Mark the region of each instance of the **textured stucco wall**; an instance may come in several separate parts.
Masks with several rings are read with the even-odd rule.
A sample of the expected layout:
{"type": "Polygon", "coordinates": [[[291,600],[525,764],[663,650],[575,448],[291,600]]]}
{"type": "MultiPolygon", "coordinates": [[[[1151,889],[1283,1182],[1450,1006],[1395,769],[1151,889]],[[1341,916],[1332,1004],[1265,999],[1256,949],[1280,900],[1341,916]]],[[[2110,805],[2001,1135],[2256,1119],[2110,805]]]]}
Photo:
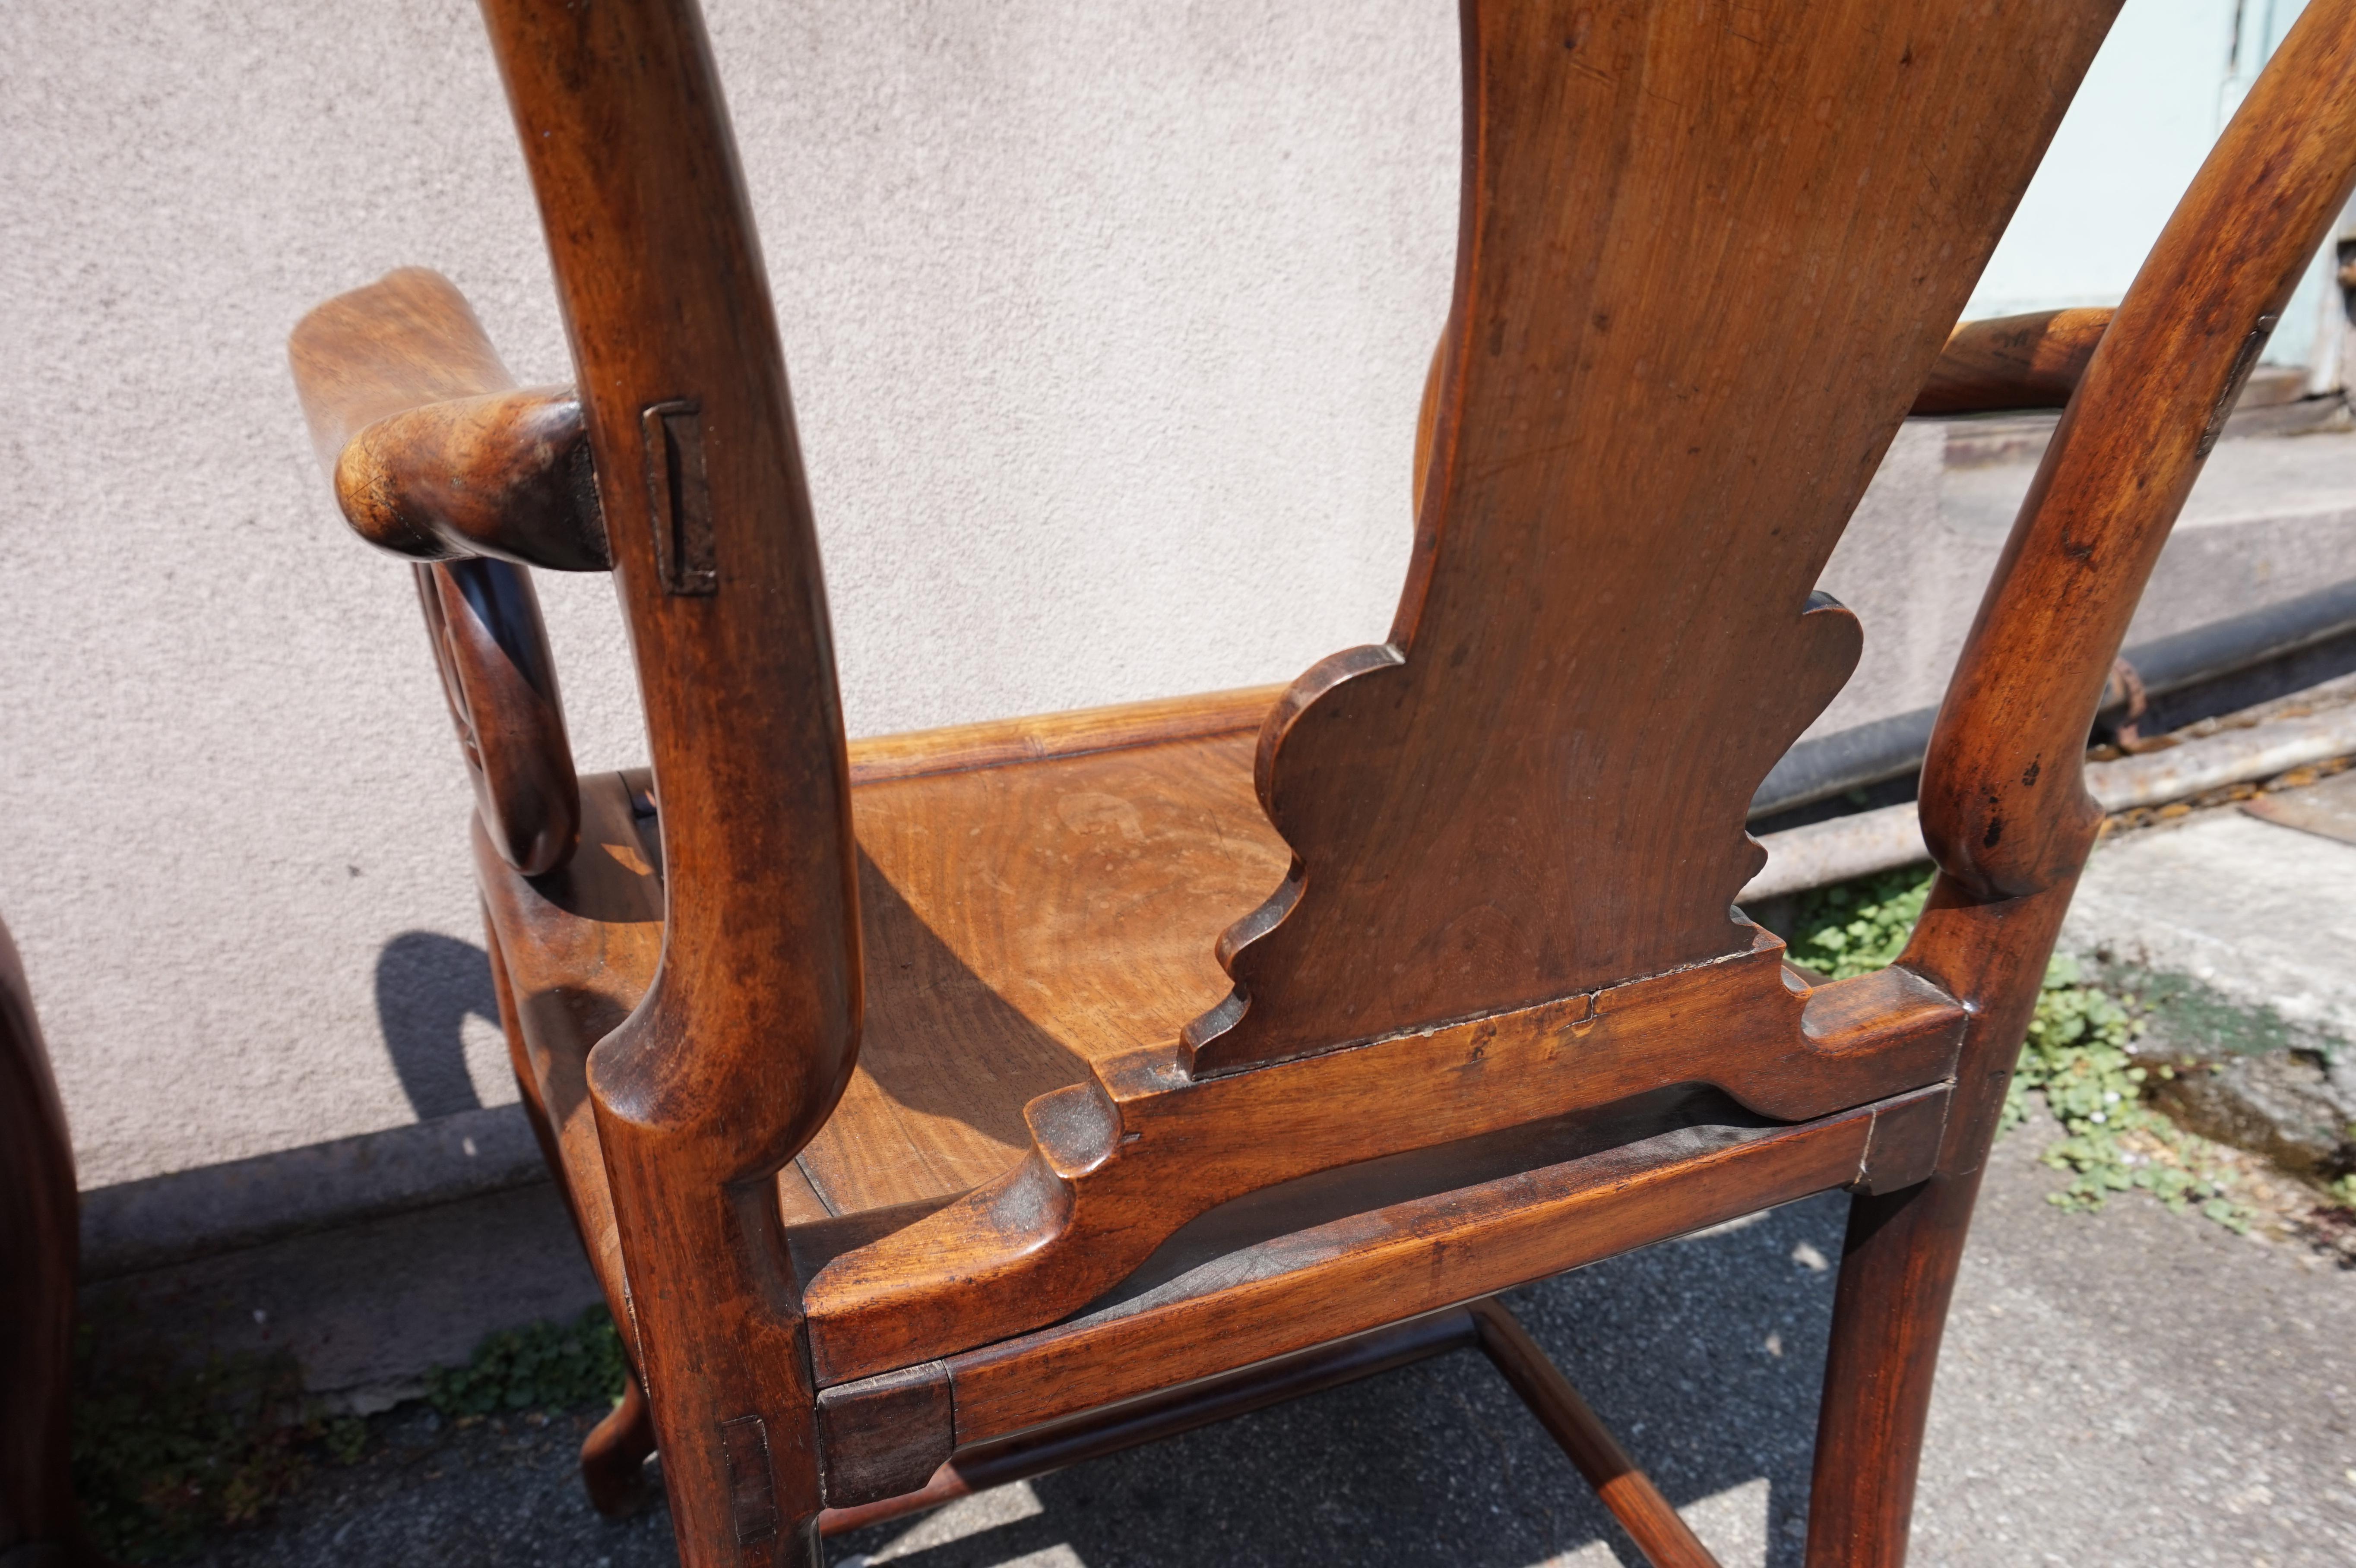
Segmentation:
{"type": "MultiPolygon", "coordinates": [[[[457,0],[327,6],[16,2],[0,29],[0,360],[8,406],[0,453],[0,750],[13,784],[0,886],[48,1026],[88,1186],[352,1133],[512,1093],[466,944],[478,942],[462,838],[466,799],[403,571],[342,533],[309,456],[283,360],[284,335],[307,305],[404,262],[438,267],[466,289],[521,378],[568,376],[532,206],[477,17],[457,0]]],[[[1452,261],[1458,111],[1453,6],[1217,0],[1195,6],[712,2],[709,10],[770,264],[822,527],[850,722],[858,733],[1288,677],[1331,649],[1382,635],[1407,553],[1411,424],[1452,261]]],[[[637,714],[606,584],[544,579],[577,752],[588,767],[637,758],[637,714]]]]}
{"type": "MultiPolygon", "coordinates": [[[[403,571],[343,532],[313,465],[282,357],[285,332],[308,305],[405,262],[438,267],[466,290],[522,379],[567,377],[536,220],[477,19],[461,0],[317,6],[15,0],[0,27],[0,748],[10,786],[0,886],[48,1027],[88,1187],[215,1162],[513,1098],[491,1014],[463,841],[467,798],[403,571]]],[[[819,514],[851,728],[858,734],[1286,678],[1327,652],[1384,634],[1407,555],[1411,421],[1451,270],[1458,129],[1454,7],[1441,0],[1208,0],[1194,5],[709,1],[768,259],[819,514]]],[[[1827,581],[1867,616],[1868,667],[1826,722],[1854,722],[1924,701],[1977,593],[1938,513],[1936,432],[1905,436],[1827,581]]],[[[638,761],[637,707],[606,582],[542,575],[578,757],[585,768],[638,761]]]]}

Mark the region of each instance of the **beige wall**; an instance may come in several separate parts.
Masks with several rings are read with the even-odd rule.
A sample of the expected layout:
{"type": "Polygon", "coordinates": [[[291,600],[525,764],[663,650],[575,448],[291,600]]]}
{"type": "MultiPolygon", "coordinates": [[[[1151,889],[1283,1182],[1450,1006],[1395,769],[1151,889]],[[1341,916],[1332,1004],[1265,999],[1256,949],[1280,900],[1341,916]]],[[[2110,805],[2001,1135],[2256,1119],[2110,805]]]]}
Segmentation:
{"type": "MultiPolygon", "coordinates": [[[[283,361],[284,335],[307,305],[404,262],[438,267],[466,288],[519,376],[568,377],[530,197],[477,16],[455,0],[315,5],[14,0],[0,27],[0,368],[7,388],[0,499],[0,744],[9,782],[0,898],[35,983],[90,1186],[387,1125],[416,1114],[387,1053],[375,991],[380,957],[427,1108],[512,1097],[499,1053],[456,945],[479,940],[463,854],[465,792],[402,570],[343,534],[311,463],[283,361]]],[[[1326,651],[1383,634],[1408,539],[1408,454],[1421,368],[1447,302],[1458,138],[1452,5],[1225,0],[1189,6],[713,2],[710,12],[772,271],[823,530],[850,722],[859,733],[1287,677],[1326,651]]],[[[605,583],[545,580],[578,753],[592,767],[636,759],[636,713],[605,583]]]]}
{"type": "MultiPolygon", "coordinates": [[[[285,332],[310,304],[409,262],[456,279],[525,380],[568,377],[531,205],[477,17],[457,0],[316,5],[13,0],[0,44],[0,751],[9,787],[0,889],[47,1023],[88,1187],[210,1163],[513,1098],[490,1012],[463,839],[467,797],[403,570],[346,535],[315,472],[282,357],[285,332]]],[[[1286,678],[1327,652],[1383,635],[1407,554],[1411,422],[1451,270],[1458,125],[1454,6],[1446,0],[1203,0],[1195,5],[710,0],[711,19],[766,242],[821,525],[850,726],[858,734],[1286,678]]],[[[1826,720],[1851,724],[1933,699],[1997,540],[1943,522],[1936,431],[1902,439],[1826,582],[1867,618],[1867,667],[1826,720]]],[[[542,575],[579,758],[585,768],[638,761],[636,703],[605,581],[542,575]]],[[[2274,597],[2356,571],[2345,517],[2319,554],[2281,549],[2274,597]]],[[[2192,591],[2158,632],[2220,609],[2192,591]]]]}

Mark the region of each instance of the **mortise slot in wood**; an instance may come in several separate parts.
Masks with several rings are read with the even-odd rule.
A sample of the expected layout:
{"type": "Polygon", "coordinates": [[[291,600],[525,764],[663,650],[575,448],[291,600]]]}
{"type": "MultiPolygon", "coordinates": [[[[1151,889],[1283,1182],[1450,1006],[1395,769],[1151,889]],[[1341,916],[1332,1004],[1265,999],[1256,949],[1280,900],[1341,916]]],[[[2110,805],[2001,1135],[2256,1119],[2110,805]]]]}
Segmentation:
{"type": "Polygon", "coordinates": [[[774,1535],[778,1523],[775,1484],[765,1424],[757,1415],[748,1415],[723,1422],[720,1426],[736,1541],[741,1545],[774,1535]]]}
{"type": "Polygon", "coordinates": [[[650,404],[642,415],[650,512],[659,577],[667,592],[675,595],[709,595],[717,592],[718,572],[699,404],[690,399],[650,404]]]}

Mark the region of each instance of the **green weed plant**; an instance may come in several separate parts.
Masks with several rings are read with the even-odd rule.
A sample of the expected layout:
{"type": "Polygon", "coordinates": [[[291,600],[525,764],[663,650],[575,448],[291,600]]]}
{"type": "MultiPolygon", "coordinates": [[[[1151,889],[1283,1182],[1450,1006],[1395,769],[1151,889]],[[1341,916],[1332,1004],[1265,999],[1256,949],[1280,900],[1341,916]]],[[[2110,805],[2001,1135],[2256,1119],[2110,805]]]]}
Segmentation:
{"type": "Polygon", "coordinates": [[[523,1328],[487,1335],[466,1366],[436,1369],[427,1374],[427,1399],[443,1415],[459,1420],[534,1412],[558,1412],[602,1401],[609,1406],[622,1397],[627,1372],[619,1336],[607,1309],[599,1304],[570,1324],[546,1320],[523,1328]]]}
{"type": "Polygon", "coordinates": [[[367,1430],[359,1421],[329,1419],[304,1398],[300,1371],[290,1354],[215,1356],[190,1365],[158,1349],[102,1356],[99,1337],[85,1324],[78,1339],[70,1467],[83,1523],[105,1552],[127,1561],[151,1563],[177,1554],[213,1530],[251,1521],[295,1488],[320,1458],[352,1453],[367,1430]]]}
{"type": "MultiPolygon", "coordinates": [[[[168,1562],[216,1531],[253,1521],[324,1463],[352,1465],[367,1453],[369,1424],[354,1416],[331,1417],[304,1393],[301,1371],[291,1354],[214,1356],[198,1364],[154,1349],[102,1355],[98,1339],[86,1325],[77,1346],[72,1470],[84,1523],[105,1552],[130,1563],[168,1562]]],[[[490,1417],[566,1411],[619,1401],[627,1372],[612,1317],[600,1305],[570,1322],[547,1322],[488,1335],[465,1366],[433,1370],[427,1376],[427,1399],[441,1414],[463,1424],[490,1417]]]]}
{"type": "MultiPolygon", "coordinates": [[[[2051,960],[2008,1094],[1998,1135],[2028,1119],[2031,1095],[2040,1096],[2067,1135],[2042,1152],[2043,1162],[2072,1178],[2048,1200],[2068,1211],[2094,1211],[2115,1192],[2145,1189],[2179,1213],[2197,1204],[2204,1217],[2238,1232],[2249,1230],[2248,1215],[2224,1193],[2221,1175],[2203,1159],[2199,1146],[2143,1100],[2147,1071],[2135,1063],[2129,1049],[2142,1029],[2133,995],[2117,997],[2087,981],[2075,959],[2059,954],[2051,960]]],[[[1849,978],[1885,967],[1901,955],[1922,912],[1933,878],[1928,870],[1910,869],[1862,879],[1804,894],[1795,901],[1790,960],[1831,979],[1849,978]]]]}

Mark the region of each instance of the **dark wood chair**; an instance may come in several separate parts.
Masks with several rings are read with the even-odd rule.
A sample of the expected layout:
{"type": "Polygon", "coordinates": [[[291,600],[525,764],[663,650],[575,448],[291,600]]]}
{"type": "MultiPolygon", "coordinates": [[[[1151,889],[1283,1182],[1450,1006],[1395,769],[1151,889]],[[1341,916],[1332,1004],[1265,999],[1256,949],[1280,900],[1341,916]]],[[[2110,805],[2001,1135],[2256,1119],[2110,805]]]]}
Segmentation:
{"type": "Polygon", "coordinates": [[[97,1551],[80,1524],[70,1473],[71,1378],[79,1251],[78,1189],[68,1126],[17,952],[5,927],[0,925],[0,1568],[106,1568],[109,1560],[97,1551]]]}
{"type": "Polygon", "coordinates": [[[593,1494],[616,1508],[658,1443],[684,1562],[805,1562],[821,1528],[875,1518],[1465,1342],[1485,1346],[1657,1563],[1707,1556],[1491,1296],[1507,1287],[1815,1191],[1852,1192],[1811,1501],[1811,1563],[1901,1562],[1940,1330],[1982,1164],[2051,944],[2100,819],[2079,776],[2089,720],[2139,590],[2244,376],[2349,191],[2356,141],[2356,0],[2318,0],[2244,103],[2122,307],[1950,329],[2112,17],[2108,0],[1987,12],[1967,0],[1754,7],[1466,0],[1462,228],[1453,304],[1427,393],[1413,562],[1389,641],[1336,654],[1286,687],[845,743],[813,520],[766,288],[704,33],[690,0],[485,0],[558,277],[578,389],[517,390],[451,286],[412,271],[322,305],[292,344],[305,402],[348,517],[368,539],[411,558],[480,800],[475,853],[516,1068],[640,1379],[584,1454],[593,1494]],[[1921,791],[1939,882],[1905,958],[1881,975],[1811,987],[1731,901],[1762,861],[1744,811],[1762,776],[1847,678],[1861,644],[1856,618],[1812,586],[1908,411],[2051,404],[2071,400],[1952,685],[1921,791]],[[613,571],[634,641],[652,770],[576,778],[525,565],[613,571]]]}

